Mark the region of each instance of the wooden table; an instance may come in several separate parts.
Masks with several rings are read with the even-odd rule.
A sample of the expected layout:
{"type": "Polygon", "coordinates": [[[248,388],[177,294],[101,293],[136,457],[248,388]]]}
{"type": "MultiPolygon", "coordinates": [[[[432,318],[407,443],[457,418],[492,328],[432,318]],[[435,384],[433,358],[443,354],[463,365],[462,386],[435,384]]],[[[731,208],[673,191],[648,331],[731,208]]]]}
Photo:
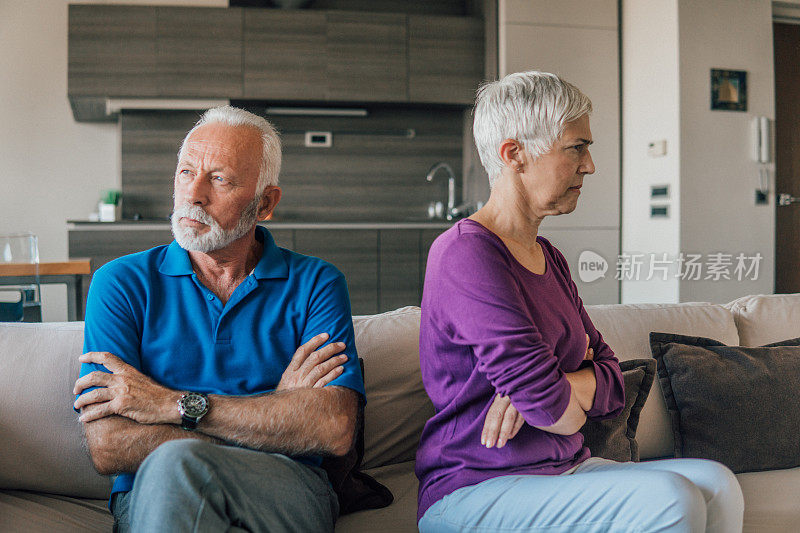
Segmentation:
{"type": "MultiPolygon", "coordinates": [[[[91,274],[90,259],[72,259],[61,262],[40,262],[38,266],[40,284],[66,284],[67,288],[68,320],[73,321],[83,320],[83,280],[91,274]]],[[[9,263],[0,263],[0,285],[19,285],[36,283],[35,268],[34,264],[9,263]]]]}

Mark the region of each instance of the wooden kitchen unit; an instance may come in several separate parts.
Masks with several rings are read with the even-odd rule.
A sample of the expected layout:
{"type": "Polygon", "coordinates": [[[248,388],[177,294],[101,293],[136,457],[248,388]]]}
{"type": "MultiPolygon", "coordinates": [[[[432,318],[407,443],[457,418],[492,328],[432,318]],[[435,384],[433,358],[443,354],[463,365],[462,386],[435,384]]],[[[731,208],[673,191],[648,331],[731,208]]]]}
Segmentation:
{"type": "MultiPolygon", "coordinates": [[[[408,305],[420,305],[426,260],[429,248],[435,238],[450,227],[451,223],[442,221],[411,223],[293,223],[269,222],[262,224],[268,228],[278,246],[326,260],[338,268],[345,275],[350,295],[353,315],[382,312],[408,305]]],[[[96,223],[84,222],[70,222],[68,226],[70,256],[92,256],[92,273],[104,264],[118,257],[172,242],[169,224],[146,222],[96,223]]]]}
{"type": "Polygon", "coordinates": [[[114,121],[118,117],[107,113],[105,102],[110,98],[216,98],[329,103],[424,103],[472,105],[475,90],[484,77],[484,20],[468,16],[416,15],[343,10],[236,8],[70,4],[69,8],[68,93],[76,121],[114,121]]]}

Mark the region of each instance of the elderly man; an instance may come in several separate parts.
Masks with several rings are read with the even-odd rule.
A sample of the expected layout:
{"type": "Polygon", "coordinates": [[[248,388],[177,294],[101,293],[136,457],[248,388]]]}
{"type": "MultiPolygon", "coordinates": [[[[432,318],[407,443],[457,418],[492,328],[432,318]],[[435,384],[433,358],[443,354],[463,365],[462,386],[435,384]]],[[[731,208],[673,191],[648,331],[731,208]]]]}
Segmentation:
{"type": "Polygon", "coordinates": [[[341,273],[328,263],[277,247],[268,231],[255,224],[272,213],[282,194],[276,183],[281,160],[279,136],[265,119],[233,107],[209,109],[184,139],[174,180],[174,212],[172,218],[173,243],[112,261],[95,273],[88,298],[81,375],[75,384],[76,402],[92,459],[99,473],[116,475],[111,502],[116,531],[332,531],[338,512],[337,498],[320,466],[322,455],[344,455],[353,443],[358,407],[364,396],[345,281],[341,273]]]}

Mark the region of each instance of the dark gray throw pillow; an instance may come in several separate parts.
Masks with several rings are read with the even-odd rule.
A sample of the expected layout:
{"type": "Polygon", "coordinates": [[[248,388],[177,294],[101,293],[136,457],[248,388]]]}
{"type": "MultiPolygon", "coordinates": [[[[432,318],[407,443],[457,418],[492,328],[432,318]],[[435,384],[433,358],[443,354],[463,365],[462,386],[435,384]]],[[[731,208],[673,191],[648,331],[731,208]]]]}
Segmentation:
{"type": "MultiPolygon", "coordinates": [[[[325,471],[338,499],[340,516],[362,510],[382,508],[390,505],[393,501],[393,495],[388,488],[360,470],[364,453],[364,442],[363,403],[359,408],[355,440],[354,444],[345,456],[328,456],[323,458],[321,466],[325,471]]],[[[364,359],[358,358],[361,371],[362,383],[364,378],[364,359]]]]}
{"type": "Polygon", "coordinates": [[[640,412],[644,405],[655,376],[656,364],[653,359],[637,359],[619,362],[624,379],[626,400],[624,409],[616,418],[605,420],[588,420],[580,431],[584,436],[584,445],[589,448],[593,457],[600,457],[622,462],[631,461],[639,461],[639,455],[638,444],[635,438],[638,425],[640,412]]]}
{"type": "Polygon", "coordinates": [[[658,375],[672,424],[675,443],[675,456],[713,459],[727,465],[734,473],[800,467],[800,404],[797,397],[800,392],[800,338],[758,347],[728,346],[712,339],[651,332],[650,342],[653,355],[658,364],[658,375]]]}

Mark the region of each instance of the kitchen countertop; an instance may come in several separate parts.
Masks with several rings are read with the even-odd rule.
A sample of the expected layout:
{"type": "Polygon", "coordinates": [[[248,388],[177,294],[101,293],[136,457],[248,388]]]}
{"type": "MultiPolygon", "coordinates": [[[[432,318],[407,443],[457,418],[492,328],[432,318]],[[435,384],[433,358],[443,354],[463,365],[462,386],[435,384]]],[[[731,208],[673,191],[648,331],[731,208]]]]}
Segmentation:
{"type": "MultiPolygon", "coordinates": [[[[364,229],[446,229],[452,226],[456,221],[415,219],[378,221],[372,220],[301,221],[300,220],[272,220],[258,223],[268,228],[281,229],[343,229],[347,230],[364,229]]],[[[169,221],[154,220],[125,220],[113,222],[96,222],[77,220],[67,220],[67,230],[93,231],[154,230],[170,230],[170,225],[169,221]]]]}

